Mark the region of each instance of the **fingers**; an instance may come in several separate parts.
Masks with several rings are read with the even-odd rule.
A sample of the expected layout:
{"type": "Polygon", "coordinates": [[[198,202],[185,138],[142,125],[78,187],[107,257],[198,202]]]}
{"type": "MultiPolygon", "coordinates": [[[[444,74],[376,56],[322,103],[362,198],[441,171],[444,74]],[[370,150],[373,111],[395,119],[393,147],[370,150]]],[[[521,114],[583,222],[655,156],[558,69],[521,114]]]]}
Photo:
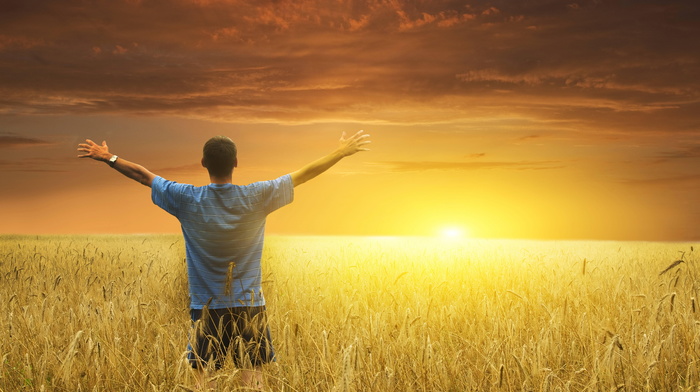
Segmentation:
{"type": "MultiPolygon", "coordinates": [[[[364,134],[364,130],[360,130],[347,139],[347,141],[356,141],[368,138],[371,136],[368,134],[364,134]]],[[[343,137],[340,137],[342,141],[345,137],[345,132],[343,132],[343,137]]]]}
{"type": "MultiPolygon", "coordinates": [[[[82,148],[78,148],[77,151],[83,154],[79,154],[78,157],[79,158],[91,157],[92,154],[91,153],[90,149],[86,147],[80,147],[82,148]]],[[[83,146],[85,145],[80,145],[83,146]]]]}
{"type": "Polygon", "coordinates": [[[350,139],[356,139],[361,137],[362,135],[363,137],[364,130],[360,130],[353,135],[352,135],[350,139]]]}
{"type": "Polygon", "coordinates": [[[343,141],[347,140],[348,141],[355,140],[361,137],[367,137],[370,135],[363,135],[364,131],[362,130],[360,130],[348,138],[346,138],[346,132],[344,131],[343,130],[342,135],[340,140],[343,141]]]}
{"type": "Polygon", "coordinates": [[[80,147],[76,150],[79,152],[83,152],[87,154],[78,155],[78,158],[82,158],[90,156],[89,155],[89,146],[86,144],[79,144],[78,147],[80,147]]]}
{"type": "Polygon", "coordinates": [[[81,143],[77,146],[88,149],[96,147],[99,148],[108,148],[107,143],[107,142],[103,140],[101,145],[99,145],[92,140],[90,139],[86,139],[86,143],[81,143]]]}
{"type": "Polygon", "coordinates": [[[358,145],[363,145],[371,142],[370,140],[366,140],[371,136],[368,134],[364,134],[364,130],[361,130],[356,133],[353,137],[358,145]]]}
{"type": "Polygon", "coordinates": [[[363,144],[368,143],[370,143],[370,141],[365,139],[367,139],[371,136],[368,134],[364,134],[364,130],[363,132],[362,130],[355,134],[355,136],[357,141],[363,144]]]}
{"type": "MultiPolygon", "coordinates": [[[[84,154],[78,155],[78,158],[89,158],[94,156],[95,152],[95,148],[100,148],[100,146],[96,143],[90,139],[86,139],[86,143],[79,143],[77,151],[84,154]]],[[[102,147],[107,148],[106,141],[102,141],[102,147]]]]}
{"type": "Polygon", "coordinates": [[[340,139],[341,147],[343,150],[345,156],[349,156],[361,151],[369,151],[370,149],[364,146],[372,142],[369,140],[370,134],[364,134],[364,130],[360,130],[346,139],[346,134],[344,131],[340,139]]]}
{"type": "Polygon", "coordinates": [[[349,144],[352,145],[355,152],[364,151],[369,151],[370,149],[366,147],[362,147],[372,142],[369,139],[370,135],[364,133],[364,130],[360,130],[348,139],[349,144]]]}

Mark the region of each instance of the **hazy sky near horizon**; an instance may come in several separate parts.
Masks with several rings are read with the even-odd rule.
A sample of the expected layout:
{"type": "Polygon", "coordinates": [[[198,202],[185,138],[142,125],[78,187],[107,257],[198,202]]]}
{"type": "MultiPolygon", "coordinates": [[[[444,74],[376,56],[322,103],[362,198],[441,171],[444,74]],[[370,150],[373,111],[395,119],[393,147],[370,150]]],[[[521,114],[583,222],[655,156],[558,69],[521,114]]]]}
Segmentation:
{"type": "Polygon", "coordinates": [[[77,144],[87,138],[107,141],[113,153],[136,162],[169,179],[203,185],[209,180],[199,162],[202,144],[212,135],[225,134],[237,142],[241,160],[233,181],[242,184],[283,175],[332,150],[341,133],[363,129],[372,135],[372,151],[346,159],[321,177],[296,189],[295,202],[269,217],[269,234],[429,235],[448,227],[460,227],[478,237],[502,238],[650,240],[700,240],[700,4],[696,1],[425,1],[367,0],[263,1],[212,0],[6,1],[0,3],[0,204],[0,233],[178,232],[177,221],[151,203],[149,189],[118,175],[104,164],[75,158],[77,144]]]}

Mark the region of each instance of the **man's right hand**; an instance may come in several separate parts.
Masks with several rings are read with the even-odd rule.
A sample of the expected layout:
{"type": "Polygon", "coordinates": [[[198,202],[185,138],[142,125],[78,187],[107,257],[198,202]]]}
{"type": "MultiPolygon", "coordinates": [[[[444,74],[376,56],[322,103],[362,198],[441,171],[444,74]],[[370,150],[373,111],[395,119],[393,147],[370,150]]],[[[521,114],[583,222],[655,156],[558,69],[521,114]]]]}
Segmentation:
{"type": "MultiPolygon", "coordinates": [[[[115,162],[110,164],[113,168],[125,176],[134,180],[151,188],[155,175],[142,166],[119,157],[115,162]]],[[[113,155],[109,150],[106,141],[99,145],[88,138],[85,143],[79,144],[78,151],[82,153],[77,158],[91,158],[98,161],[108,162],[113,155]]]]}
{"type": "Polygon", "coordinates": [[[86,139],[87,143],[83,143],[79,144],[78,151],[84,153],[78,156],[78,158],[91,158],[99,161],[106,162],[113,156],[109,151],[106,141],[103,141],[101,146],[89,139],[86,139]]]}

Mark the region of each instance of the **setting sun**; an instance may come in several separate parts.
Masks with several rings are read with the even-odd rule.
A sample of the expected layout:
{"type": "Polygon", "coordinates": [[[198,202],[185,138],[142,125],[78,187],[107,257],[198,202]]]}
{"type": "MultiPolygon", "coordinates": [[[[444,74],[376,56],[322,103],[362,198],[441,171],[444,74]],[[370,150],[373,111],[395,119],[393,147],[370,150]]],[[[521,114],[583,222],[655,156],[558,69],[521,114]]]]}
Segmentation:
{"type": "Polygon", "coordinates": [[[469,237],[469,232],[466,228],[462,227],[450,226],[452,227],[446,227],[440,230],[439,235],[443,238],[452,239],[456,239],[469,237]]]}

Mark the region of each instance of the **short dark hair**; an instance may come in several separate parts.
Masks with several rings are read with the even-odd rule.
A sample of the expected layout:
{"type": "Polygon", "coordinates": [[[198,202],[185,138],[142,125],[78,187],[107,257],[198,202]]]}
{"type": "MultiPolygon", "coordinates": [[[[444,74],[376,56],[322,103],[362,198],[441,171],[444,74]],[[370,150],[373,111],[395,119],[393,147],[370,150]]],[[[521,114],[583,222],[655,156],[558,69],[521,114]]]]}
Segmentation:
{"type": "Polygon", "coordinates": [[[225,136],[216,136],[211,138],[204,144],[203,151],[203,163],[211,176],[222,177],[232,174],[233,168],[237,166],[237,151],[236,146],[232,140],[225,136]]]}

